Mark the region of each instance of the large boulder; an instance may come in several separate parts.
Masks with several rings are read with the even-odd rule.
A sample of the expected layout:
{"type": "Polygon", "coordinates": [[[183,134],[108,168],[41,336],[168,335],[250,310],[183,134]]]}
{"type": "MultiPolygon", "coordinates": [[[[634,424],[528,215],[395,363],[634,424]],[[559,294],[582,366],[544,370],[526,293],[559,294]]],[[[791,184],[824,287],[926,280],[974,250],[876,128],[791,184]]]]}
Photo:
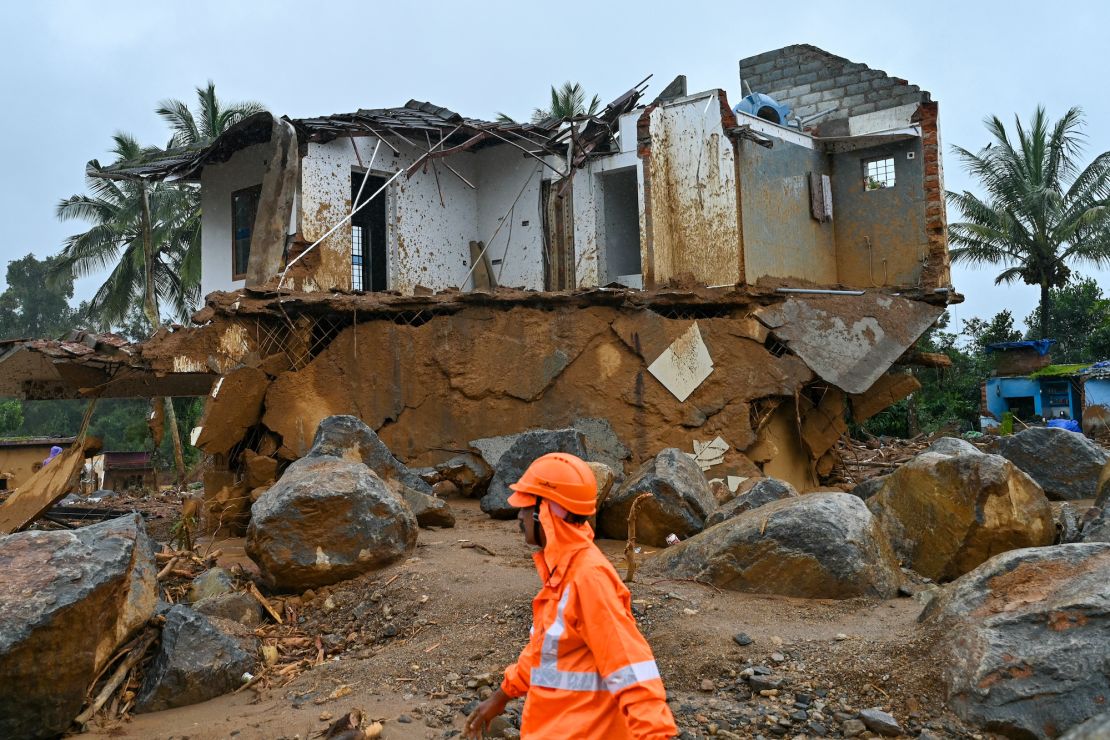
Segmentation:
{"type": "Polygon", "coordinates": [[[847,493],[814,493],[775,501],[731,518],[668,549],[646,564],[645,570],[676,578],[690,578],[732,590],[809,598],[894,597],[902,581],[898,564],[874,517],[860,499],[847,493]]]}
{"type": "Polygon", "coordinates": [[[1081,434],[1057,428],[1033,427],[1013,435],[1000,438],[997,447],[997,453],[1010,460],[1039,484],[1050,499],[1057,500],[1095,499],[1101,469],[1108,463],[1108,454],[1099,445],[1081,434]]]}
{"type": "Polygon", "coordinates": [[[584,459],[588,459],[584,433],[573,429],[555,430],[533,430],[513,436],[507,448],[498,454],[493,476],[486,493],[480,500],[481,510],[495,519],[510,519],[516,516],[517,510],[508,504],[508,497],[512,493],[508,486],[517,481],[535,459],[551,452],[563,452],[572,454],[584,459]]]}
{"type": "Polygon", "coordinates": [[[706,527],[710,527],[750,510],[755,509],[777,500],[795,497],[799,495],[795,488],[787,482],[772,478],[761,478],[747,491],[728,502],[709,515],[706,521],[706,527]]]}
{"type": "Polygon", "coordinates": [[[81,709],[92,681],[116,650],[153,615],[157,600],[156,570],[152,546],[138,513],[71,531],[30,531],[0,538],[0,737],[15,738],[55,737],[65,731],[81,709]]]}
{"type": "Polygon", "coordinates": [[[243,673],[253,670],[257,661],[251,654],[243,650],[235,639],[216,628],[207,617],[183,605],[175,605],[166,610],[160,644],[147,670],[135,704],[136,712],[151,712],[194,704],[228,693],[241,685],[243,673]]]}
{"type": "Polygon", "coordinates": [[[382,566],[402,556],[416,546],[417,520],[401,497],[364,464],[327,456],[309,456],[294,462],[275,485],[271,487],[254,503],[246,544],[247,553],[258,564],[264,580],[273,587],[284,589],[306,589],[337,582],[382,566]]]}
{"type": "Polygon", "coordinates": [[[336,415],[324,418],[318,426],[312,447],[305,457],[328,456],[365,464],[377,475],[392,486],[399,484],[425,494],[432,494],[431,486],[392,454],[389,449],[373,430],[357,417],[348,415],[336,415]]]}
{"type": "Polygon", "coordinates": [[[1106,700],[1110,695],[1110,663],[1106,641],[1110,630],[1110,543],[1079,544],[1017,550],[998,555],[943,589],[929,604],[920,618],[941,636],[939,657],[950,705],[958,716],[989,731],[1015,738],[1053,738],[1106,709],[1106,700]]]}
{"type": "Polygon", "coordinates": [[[647,461],[614,492],[610,494],[598,518],[599,528],[604,537],[626,540],[628,533],[628,519],[633,502],[641,495],[647,493],[652,495],[637,507],[636,528],[636,541],[655,546],[665,546],[667,536],[673,532],[681,538],[689,537],[703,530],[707,518],[717,507],[716,500],[700,467],[687,453],[674,448],[663,449],[655,458],[647,461]]]}
{"type": "Polygon", "coordinates": [[[1110,737],[1110,710],[1091,718],[1081,724],[1074,727],[1059,739],[1061,740],[1105,740],[1110,737]]]}
{"type": "Polygon", "coordinates": [[[924,452],[931,452],[948,455],[975,454],[984,454],[981,450],[966,440],[956,437],[941,437],[932,443],[924,452]]]}
{"type": "Polygon", "coordinates": [[[1003,457],[976,453],[951,456],[935,453],[922,453],[887,476],[881,490],[866,501],[904,565],[929,578],[940,580],[953,579],[969,571],[999,552],[1025,547],[1051,545],[1055,536],[1055,522],[1050,503],[1032,479],[1003,457]]]}

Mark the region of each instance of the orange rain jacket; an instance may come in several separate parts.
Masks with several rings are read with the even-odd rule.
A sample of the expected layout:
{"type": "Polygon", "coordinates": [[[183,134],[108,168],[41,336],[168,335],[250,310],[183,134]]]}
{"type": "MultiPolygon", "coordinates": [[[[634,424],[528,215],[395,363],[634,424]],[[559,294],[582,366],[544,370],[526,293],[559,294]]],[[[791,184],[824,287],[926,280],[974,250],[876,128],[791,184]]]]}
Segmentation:
{"type": "Polygon", "coordinates": [[[533,556],[544,586],[533,601],[533,626],[530,640],[515,664],[507,667],[501,689],[512,698],[527,694],[521,720],[521,740],[616,739],[663,740],[677,736],[677,730],[650,646],[640,633],[631,612],[630,593],[608,560],[594,544],[591,526],[570,524],[552,514],[545,500],[540,507],[540,522],[548,539],[545,549],[533,556]]]}

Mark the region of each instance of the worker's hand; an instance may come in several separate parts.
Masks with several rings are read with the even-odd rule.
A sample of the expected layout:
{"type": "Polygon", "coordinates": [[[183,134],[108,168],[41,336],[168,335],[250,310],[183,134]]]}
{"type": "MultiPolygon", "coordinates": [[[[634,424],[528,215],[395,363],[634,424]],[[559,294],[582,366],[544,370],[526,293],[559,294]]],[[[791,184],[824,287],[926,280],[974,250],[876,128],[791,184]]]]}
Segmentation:
{"type": "Polygon", "coordinates": [[[493,719],[501,715],[511,698],[499,687],[494,694],[484,701],[480,703],[468,717],[464,726],[464,737],[468,740],[481,740],[493,719]]]}

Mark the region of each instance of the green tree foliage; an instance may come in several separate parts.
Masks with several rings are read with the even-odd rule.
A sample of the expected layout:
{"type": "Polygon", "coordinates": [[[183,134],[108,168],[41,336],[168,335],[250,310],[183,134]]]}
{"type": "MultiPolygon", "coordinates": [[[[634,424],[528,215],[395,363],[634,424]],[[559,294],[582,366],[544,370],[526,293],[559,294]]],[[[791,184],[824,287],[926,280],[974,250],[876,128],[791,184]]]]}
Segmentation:
{"type": "Polygon", "coordinates": [[[995,279],[996,284],[1022,282],[1040,287],[1040,310],[1037,331],[1044,338],[1052,337],[1051,290],[1065,285],[1071,275],[1071,264],[1084,262],[1098,266],[1110,265],[1110,152],[1099,154],[1084,168],[1079,163],[1083,139],[1081,110],[1072,107],[1059,121],[1051,124],[1042,106],[1037,108],[1027,126],[1015,117],[1015,135],[1011,136],[1000,119],[991,116],[984,122],[994,141],[976,154],[959,146],[954,149],[970,174],[978,180],[986,195],[983,199],[969,192],[947,193],[948,201],[965,220],[948,225],[952,260],[972,265],[1000,265],[1005,268],[995,279]]]}
{"type": "Polygon", "coordinates": [[[31,253],[22,258],[8,263],[6,272],[7,288],[0,296],[0,339],[59,337],[71,329],[76,313],[68,304],[73,295],[73,279],[67,275],[56,281],[48,282],[47,277],[59,262],[57,256],[38,261],[31,253]]]}
{"type": "Polygon", "coordinates": [[[2,400],[0,403],[0,437],[7,436],[14,436],[23,425],[23,421],[22,408],[19,402],[15,400],[2,400]]]}
{"type": "Polygon", "coordinates": [[[155,112],[170,126],[173,133],[169,145],[171,147],[202,145],[209,143],[230,127],[247,117],[265,109],[259,102],[247,101],[227,104],[217,97],[214,82],[209,80],[206,86],[196,88],[197,104],[195,111],[191,110],[183,101],[176,99],[168,99],[160,102],[155,112]]]}
{"type": "MultiPolygon", "coordinates": [[[[91,229],[67,238],[52,272],[55,280],[73,279],[112,270],[89,302],[89,317],[103,328],[122,322],[133,303],[142,303],[147,283],[142,223],[141,186],[136,182],[111,180],[90,176],[85,177],[89,194],[74,195],[57,204],[58,219],[84,221],[92,224],[91,229]]],[[[199,288],[199,239],[200,227],[199,198],[195,188],[152,182],[149,186],[153,250],[152,279],[159,304],[171,306],[175,315],[185,321],[195,305],[199,288]]],[[[141,146],[128,134],[116,133],[112,151],[118,163],[139,160],[155,151],[141,146]]],[[[100,164],[95,159],[89,167],[100,170],[100,164]]]]}
{"type": "MultiPolygon", "coordinates": [[[[1052,351],[1053,362],[1060,364],[1082,363],[1110,359],[1110,299],[1106,298],[1097,282],[1091,278],[1082,278],[1052,289],[1050,293],[1055,331],[1052,337],[1058,341],[1052,351]]],[[[1040,306],[1025,319],[1029,327],[1040,326],[1040,306]]]]}
{"type": "MultiPolygon", "coordinates": [[[[535,108],[531,116],[531,123],[538,124],[551,119],[563,119],[586,115],[592,116],[596,114],[601,106],[600,98],[595,93],[587,106],[586,101],[586,94],[580,83],[574,83],[567,81],[558,87],[552,86],[550,90],[550,102],[547,108],[535,108]]],[[[512,123],[516,121],[505,113],[497,113],[497,121],[512,123]]]]}
{"type": "Polygon", "coordinates": [[[969,338],[969,350],[978,353],[986,352],[986,347],[992,344],[1017,341],[1022,338],[1021,332],[1014,327],[1013,317],[1010,311],[1004,309],[989,321],[985,321],[976,317],[963,322],[963,334],[969,338]]]}

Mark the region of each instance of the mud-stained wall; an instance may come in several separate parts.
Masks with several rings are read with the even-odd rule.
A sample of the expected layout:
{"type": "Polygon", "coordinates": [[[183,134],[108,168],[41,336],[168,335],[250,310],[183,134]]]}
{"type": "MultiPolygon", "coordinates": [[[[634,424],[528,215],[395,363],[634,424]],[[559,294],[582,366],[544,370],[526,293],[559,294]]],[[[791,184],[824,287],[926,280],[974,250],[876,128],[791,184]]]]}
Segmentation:
{"type": "MultiPolygon", "coordinates": [[[[777,138],[770,150],[745,140],[740,147],[740,180],[745,268],[747,282],[754,284],[765,277],[799,280],[821,285],[835,285],[837,281],[837,265],[833,223],[820,223],[812,215],[808,173],[830,174],[829,156],[811,147],[807,147],[777,138]]],[[[834,206],[834,219],[840,217],[834,206]]]]}
{"type": "MultiPolygon", "coordinates": [[[[232,268],[231,196],[234,191],[261,184],[267,164],[270,144],[264,143],[247,147],[235,153],[227,162],[207,166],[201,174],[201,247],[202,251],[201,270],[201,295],[215,291],[233,290],[244,286],[244,280],[234,280],[232,268]]],[[[290,224],[290,234],[296,230],[295,223],[290,224]]]]}
{"type": "Polygon", "coordinates": [[[656,284],[664,284],[676,278],[690,276],[703,285],[736,284],[742,280],[736,180],[736,157],[734,147],[722,124],[722,98],[718,90],[664,103],[649,111],[650,154],[647,160],[650,202],[646,204],[650,267],[645,274],[651,275],[656,284]]]}
{"type": "Polygon", "coordinates": [[[814,377],[796,355],[774,356],[750,336],[753,323],[738,316],[696,319],[715,366],[712,372],[684,403],[677,400],[646,368],[677,338],[689,329],[693,319],[666,319],[651,311],[593,307],[566,312],[517,307],[509,311],[477,306],[413,327],[379,319],[344,330],[304,369],[279,375],[266,394],[263,424],[281,437],[282,455],[293,458],[307,451],[320,419],[332,414],[351,413],[365,420],[401,458],[415,464],[429,463],[475,439],[539,427],[558,428],[581,418],[605,417],[632,453],[631,466],[670,446],[691,450],[693,440],[709,441],[720,435],[738,452],[755,444],[759,414],[752,401],[774,396],[793,401],[795,391],[814,377]]]}
{"type": "Polygon", "coordinates": [[[844,285],[863,288],[883,286],[894,287],[916,287],[921,283],[922,271],[930,252],[930,240],[926,230],[926,198],[923,175],[921,139],[914,139],[902,143],[833,155],[833,187],[834,219],[839,282],[844,285]],[[895,183],[893,187],[865,190],[863,161],[886,156],[894,157],[895,183]]]}

